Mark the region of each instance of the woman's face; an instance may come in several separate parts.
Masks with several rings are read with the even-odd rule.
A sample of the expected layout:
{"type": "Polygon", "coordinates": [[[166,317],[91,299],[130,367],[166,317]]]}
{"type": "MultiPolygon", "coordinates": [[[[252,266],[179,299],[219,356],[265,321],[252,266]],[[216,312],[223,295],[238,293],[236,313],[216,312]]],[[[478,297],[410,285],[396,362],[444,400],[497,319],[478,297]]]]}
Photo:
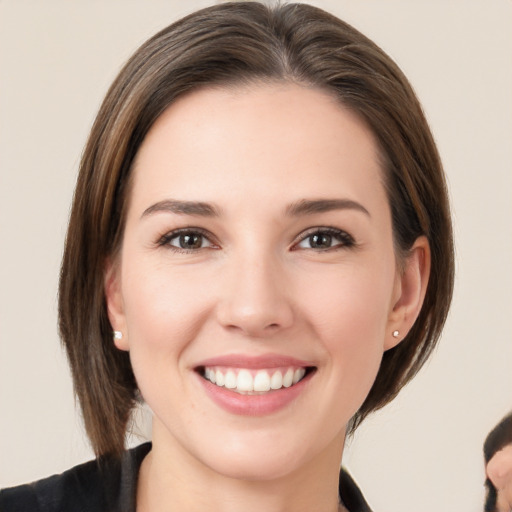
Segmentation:
{"type": "Polygon", "coordinates": [[[393,247],[390,213],[373,135],[361,120],[322,91],[284,84],[228,89],[210,89],[192,93],[173,104],[152,127],[138,152],[121,254],[105,279],[111,325],[124,333],[117,347],[128,351],[142,395],[154,412],[154,450],[164,450],[178,464],[191,464],[226,475],[252,479],[274,478],[329,459],[339,462],[347,423],[363,402],[373,383],[384,351],[399,341],[391,334],[398,328],[403,336],[417,315],[413,298],[421,303],[421,292],[416,285],[420,258],[411,258],[413,271],[398,272],[393,247]]]}

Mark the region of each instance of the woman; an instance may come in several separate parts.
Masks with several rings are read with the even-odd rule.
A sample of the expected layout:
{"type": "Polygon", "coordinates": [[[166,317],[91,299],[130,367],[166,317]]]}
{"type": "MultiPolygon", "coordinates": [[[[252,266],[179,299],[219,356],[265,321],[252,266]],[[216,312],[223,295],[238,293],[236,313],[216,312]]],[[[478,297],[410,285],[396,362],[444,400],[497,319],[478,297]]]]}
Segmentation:
{"type": "Polygon", "coordinates": [[[347,473],[338,474],[345,438],[368,414],[390,402],[428,358],[442,330],[451,298],[453,279],[453,247],[447,193],[438,153],[417,99],[401,71],[374,43],[335,17],[308,5],[287,5],[270,8],[255,2],[217,6],[194,13],[160,32],[139,49],[116,78],[100,110],[84,152],[71,215],[62,268],[59,299],[61,336],[66,346],[88,434],[99,460],[38,483],[0,493],[1,510],[200,510],[370,510],[347,473]],[[154,412],[152,444],[124,452],[124,438],[131,410],[143,398],[154,412]]]}
{"type": "Polygon", "coordinates": [[[500,422],[488,435],[485,441],[483,449],[486,469],[486,483],[487,493],[485,507],[485,512],[509,512],[512,507],[512,414],[508,414],[500,422]]]}

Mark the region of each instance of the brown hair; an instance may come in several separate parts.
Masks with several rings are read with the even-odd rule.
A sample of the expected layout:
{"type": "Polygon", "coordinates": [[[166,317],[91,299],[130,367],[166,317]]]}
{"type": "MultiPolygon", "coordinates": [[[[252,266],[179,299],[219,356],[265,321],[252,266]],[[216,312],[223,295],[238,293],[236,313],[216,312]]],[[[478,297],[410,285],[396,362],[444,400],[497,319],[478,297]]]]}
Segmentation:
{"type": "Polygon", "coordinates": [[[320,88],[335,95],[341,103],[357,112],[371,127],[380,146],[387,190],[391,207],[396,250],[399,257],[408,251],[418,236],[425,235],[430,243],[432,261],[430,278],[423,307],[417,321],[402,343],[385,353],[376,381],[364,403],[353,419],[353,429],[371,412],[388,403],[417,372],[429,356],[441,332],[451,300],[454,270],[452,232],[446,188],[438,152],[419,103],[409,83],[397,66],[378,46],[349,25],[320,9],[304,4],[292,4],[269,7],[256,2],[222,4],[193,13],[158,33],[141,46],[124,67],[110,88],[94,123],[82,159],[71,214],[61,272],[59,306],[61,336],[68,352],[76,393],[80,401],[87,432],[97,454],[121,453],[130,412],[135,404],[138,389],[127,354],[114,348],[104,295],[104,272],[106,260],[114,257],[121,244],[132,162],[145,136],[157,118],[176,98],[200,87],[216,85],[232,86],[242,83],[288,81],[320,88]]]}

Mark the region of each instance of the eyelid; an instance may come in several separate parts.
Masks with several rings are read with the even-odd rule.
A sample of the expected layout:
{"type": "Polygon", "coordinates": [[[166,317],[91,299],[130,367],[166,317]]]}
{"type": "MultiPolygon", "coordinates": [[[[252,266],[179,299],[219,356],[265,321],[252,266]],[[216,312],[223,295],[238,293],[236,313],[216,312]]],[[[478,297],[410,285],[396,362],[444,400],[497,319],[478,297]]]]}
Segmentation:
{"type": "Polygon", "coordinates": [[[209,249],[215,249],[220,248],[215,236],[210,232],[202,228],[196,227],[184,227],[171,230],[159,237],[156,243],[157,247],[165,247],[173,251],[180,253],[196,253],[202,250],[209,249]],[[204,247],[197,249],[187,249],[178,247],[170,244],[169,242],[183,234],[198,234],[207,239],[211,245],[208,247],[204,247]]]}
{"type": "MultiPolygon", "coordinates": [[[[326,226],[315,226],[302,231],[295,239],[290,249],[293,251],[302,249],[318,252],[327,252],[333,250],[345,248],[350,248],[356,245],[354,238],[347,231],[337,228],[326,226]],[[314,234],[326,234],[335,238],[340,242],[326,249],[300,248],[299,244],[314,234]]],[[[178,253],[197,253],[206,249],[219,249],[220,245],[214,235],[209,231],[199,227],[182,227],[167,232],[160,236],[154,245],[160,247],[164,247],[178,253]],[[178,247],[170,244],[169,242],[183,234],[198,234],[207,239],[211,245],[207,247],[203,247],[195,249],[187,249],[178,247]]]]}
{"type": "Polygon", "coordinates": [[[346,231],[338,228],[324,226],[318,226],[309,228],[299,234],[296,238],[292,245],[291,250],[300,250],[299,244],[304,241],[309,237],[315,234],[325,234],[341,239],[341,243],[336,244],[329,248],[325,249],[302,249],[305,250],[309,250],[317,252],[326,252],[333,250],[344,248],[350,248],[356,246],[355,238],[346,231]]]}

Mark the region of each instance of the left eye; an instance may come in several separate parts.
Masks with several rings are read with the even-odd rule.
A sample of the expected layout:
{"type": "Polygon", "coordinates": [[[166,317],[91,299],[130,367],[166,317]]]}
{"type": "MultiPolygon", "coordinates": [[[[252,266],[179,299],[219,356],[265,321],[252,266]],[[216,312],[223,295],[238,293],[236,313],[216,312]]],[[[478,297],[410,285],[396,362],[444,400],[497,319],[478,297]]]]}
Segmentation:
{"type": "Polygon", "coordinates": [[[302,238],[302,240],[295,246],[302,249],[310,249],[320,251],[324,251],[335,248],[342,247],[349,247],[354,245],[354,240],[349,234],[340,230],[326,229],[310,232],[302,238]]]}

